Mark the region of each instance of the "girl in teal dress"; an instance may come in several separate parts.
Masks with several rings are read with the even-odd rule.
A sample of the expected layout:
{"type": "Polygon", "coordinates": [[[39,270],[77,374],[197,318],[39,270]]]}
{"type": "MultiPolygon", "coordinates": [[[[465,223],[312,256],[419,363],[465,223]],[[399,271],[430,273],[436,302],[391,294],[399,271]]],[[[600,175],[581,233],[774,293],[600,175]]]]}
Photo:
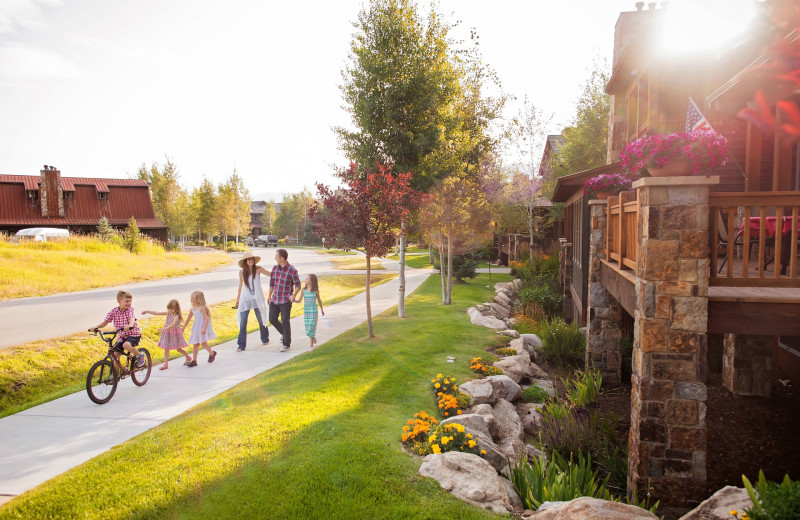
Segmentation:
{"type": "MultiPolygon", "coordinates": [[[[304,321],[306,334],[310,339],[310,349],[313,349],[316,343],[316,329],[318,320],[317,305],[318,303],[320,312],[324,317],[324,312],[321,298],[319,294],[318,281],[317,276],[313,274],[309,274],[304,281],[302,294],[302,299],[304,304],[304,321]]],[[[299,295],[295,302],[298,303],[302,300],[299,295]]]]}

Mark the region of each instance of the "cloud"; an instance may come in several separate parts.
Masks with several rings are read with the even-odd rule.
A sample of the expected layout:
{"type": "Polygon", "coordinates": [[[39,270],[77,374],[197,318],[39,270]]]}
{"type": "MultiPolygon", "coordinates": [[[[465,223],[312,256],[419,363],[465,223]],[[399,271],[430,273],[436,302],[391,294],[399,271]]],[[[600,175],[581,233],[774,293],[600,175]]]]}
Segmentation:
{"type": "Polygon", "coordinates": [[[79,69],[74,63],[57,53],[47,50],[35,48],[23,45],[11,45],[0,48],[0,80],[47,80],[54,79],[63,80],[76,79],[79,74],[79,69]]]}
{"type": "Polygon", "coordinates": [[[2,0],[0,3],[0,34],[4,34],[16,32],[18,26],[26,29],[41,28],[46,26],[42,7],[59,7],[63,5],[63,0],[2,0]]]}

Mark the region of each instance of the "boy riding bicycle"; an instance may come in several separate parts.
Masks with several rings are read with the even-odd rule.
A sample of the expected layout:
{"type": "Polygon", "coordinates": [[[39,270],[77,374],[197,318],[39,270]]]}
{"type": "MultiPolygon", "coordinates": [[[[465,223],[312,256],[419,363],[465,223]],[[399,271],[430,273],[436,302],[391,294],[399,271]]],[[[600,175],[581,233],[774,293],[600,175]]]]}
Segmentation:
{"type": "Polygon", "coordinates": [[[142,366],[145,362],[145,356],[136,348],[141,338],[141,332],[136,321],[134,310],[131,306],[132,300],[132,294],[121,289],[117,294],[118,306],[110,310],[102,323],[90,330],[103,328],[110,323],[113,323],[116,329],[120,331],[117,336],[117,343],[114,345],[112,353],[116,362],[119,363],[119,353],[123,352],[123,349],[135,355],[137,366],[142,366]]]}

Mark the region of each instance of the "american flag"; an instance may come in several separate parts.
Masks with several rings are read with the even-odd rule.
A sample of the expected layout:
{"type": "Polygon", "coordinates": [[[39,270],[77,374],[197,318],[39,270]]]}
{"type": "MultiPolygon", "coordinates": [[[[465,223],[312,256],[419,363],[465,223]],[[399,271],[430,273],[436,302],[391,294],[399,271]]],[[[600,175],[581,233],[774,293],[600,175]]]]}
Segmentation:
{"type": "Polygon", "coordinates": [[[709,123],[700,111],[693,99],[689,96],[689,103],[687,111],[686,126],[686,132],[688,133],[696,131],[714,131],[709,123]]]}

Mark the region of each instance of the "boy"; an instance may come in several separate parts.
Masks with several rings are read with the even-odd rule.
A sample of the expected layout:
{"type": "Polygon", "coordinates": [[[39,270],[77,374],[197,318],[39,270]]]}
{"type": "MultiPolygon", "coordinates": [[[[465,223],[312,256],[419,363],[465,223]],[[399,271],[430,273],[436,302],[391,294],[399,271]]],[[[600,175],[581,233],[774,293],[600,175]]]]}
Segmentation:
{"type": "MultiPolygon", "coordinates": [[[[104,321],[95,327],[95,329],[101,329],[112,322],[117,330],[122,329],[117,336],[118,341],[114,346],[115,352],[122,352],[123,349],[137,356],[137,366],[142,366],[145,362],[145,358],[144,354],[140,353],[136,347],[141,339],[141,332],[136,321],[134,310],[131,306],[132,300],[132,294],[121,289],[117,294],[118,307],[113,308],[106,316],[104,321]]],[[[119,359],[116,354],[114,359],[119,359]]]]}

